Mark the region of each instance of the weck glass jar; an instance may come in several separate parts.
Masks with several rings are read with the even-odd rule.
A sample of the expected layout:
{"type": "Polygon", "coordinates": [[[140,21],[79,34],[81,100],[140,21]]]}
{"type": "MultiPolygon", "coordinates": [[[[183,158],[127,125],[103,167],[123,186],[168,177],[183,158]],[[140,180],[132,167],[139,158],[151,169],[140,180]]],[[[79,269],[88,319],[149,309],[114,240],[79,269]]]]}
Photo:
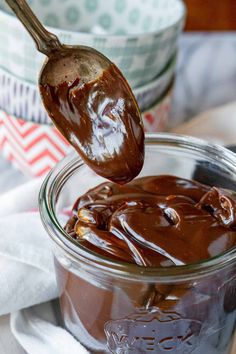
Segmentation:
{"type": "MultiPolygon", "coordinates": [[[[219,354],[229,354],[235,329],[236,313],[236,252],[235,248],[213,258],[190,265],[167,268],[149,268],[114,261],[96,254],[80,245],[65,232],[64,226],[69,217],[71,208],[77,198],[91,188],[101,183],[103,179],[92,172],[77,155],[70,155],[59,163],[47,177],[41,189],[39,201],[42,221],[52,241],[57,280],[60,293],[60,306],[65,327],[92,353],[136,354],[140,353],[219,354]]],[[[144,166],[140,176],[170,174],[185,178],[196,180],[203,183],[236,190],[236,155],[223,148],[211,145],[194,138],[168,134],[154,134],[146,136],[146,154],[144,166]]]]}

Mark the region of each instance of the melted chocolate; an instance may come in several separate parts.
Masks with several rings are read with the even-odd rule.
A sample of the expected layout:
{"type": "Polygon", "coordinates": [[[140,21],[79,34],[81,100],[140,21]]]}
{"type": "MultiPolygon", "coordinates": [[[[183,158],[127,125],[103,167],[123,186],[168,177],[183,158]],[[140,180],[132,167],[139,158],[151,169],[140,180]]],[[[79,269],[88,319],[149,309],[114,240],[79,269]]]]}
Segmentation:
{"type": "Polygon", "coordinates": [[[40,85],[40,90],[44,104],[48,111],[50,117],[64,136],[75,148],[87,165],[88,165],[98,174],[115,182],[122,184],[128,182],[138,175],[143,165],[144,155],[144,135],[140,112],[132,93],[125,79],[115,65],[111,64],[97,80],[82,84],[79,78],[72,82],[62,82],[55,86],[50,85],[45,83],[40,85]]]}
{"type": "Polygon", "coordinates": [[[200,183],[171,176],[154,176],[136,179],[127,185],[121,186],[110,183],[104,183],[89,191],[78,199],[73,208],[73,215],[66,226],[66,231],[80,243],[86,247],[102,255],[114,259],[134,263],[141,266],[167,266],[188,264],[213,257],[234,246],[236,242],[236,199],[233,192],[209,187],[200,183]]]}

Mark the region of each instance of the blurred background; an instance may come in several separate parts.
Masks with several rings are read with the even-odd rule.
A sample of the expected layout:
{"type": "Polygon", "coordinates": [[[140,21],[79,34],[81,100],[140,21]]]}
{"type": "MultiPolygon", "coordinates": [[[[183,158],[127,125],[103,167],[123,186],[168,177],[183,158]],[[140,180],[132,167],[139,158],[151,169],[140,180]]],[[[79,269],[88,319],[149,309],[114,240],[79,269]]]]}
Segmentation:
{"type": "Polygon", "coordinates": [[[180,39],[177,78],[174,93],[174,100],[172,103],[172,112],[171,114],[172,124],[177,125],[181,122],[189,119],[202,111],[228,103],[236,99],[236,63],[235,59],[236,53],[236,0],[230,0],[217,1],[213,0],[186,0],[187,14],[185,30],[180,39]]]}
{"type": "Polygon", "coordinates": [[[185,1],[188,11],[188,15],[186,23],[186,31],[229,31],[236,30],[236,2],[233,0],[225,0],[221,1],[209,0],[187,0],[185,1]]]}
{"type": "MultiPolygon", "coordinates": [[[[146,132],[167,131],[179,125],[204,111],[236,100],[236,0],[145,0],[111,0],[107,2],[100,0],[30,0],[29,3],[35,13],[48,29],[58,35],[62,42],[69,44],[82,44],[94,47],[106,55],[119,66],[132,88],[142,112],[146,132]]],[[[45,57],[36,51],[32,40],[21,24],[10,11],[4,0],[0,0],[0,155],[15,166],[26,177],[45,175],[58,161],[70,151],[70,147],[53,126],[41,102],[37,85],[37,77],[45,57]]]]}
{"type": "MultiPolygon", "coordinates": [[[[132,86],[143,113],[146,131],[159,131],[168,130],[179,125],[206,110],[226,104],[236,100],[236,0],[140,0],[30,0],[29,3],[42,21],[66,43],[80,43],[94,46],[112,58],[121,68],[132,86]],[[188,10],[185,22],[184,4],[188,10]]],[[[4,0],[0,0],[0,193],[4,193],[36,176],[43,176],[71,149],[68,145],[52,126],[41,104],[37,86],[37,75],[44,58],[36,52],[33,42],[18,21],[9,11],[4,0]]],[[[25,352],[10,333],[9,316],[1,316],[0,321],[0,354],[24,354],[25,352]]]]}

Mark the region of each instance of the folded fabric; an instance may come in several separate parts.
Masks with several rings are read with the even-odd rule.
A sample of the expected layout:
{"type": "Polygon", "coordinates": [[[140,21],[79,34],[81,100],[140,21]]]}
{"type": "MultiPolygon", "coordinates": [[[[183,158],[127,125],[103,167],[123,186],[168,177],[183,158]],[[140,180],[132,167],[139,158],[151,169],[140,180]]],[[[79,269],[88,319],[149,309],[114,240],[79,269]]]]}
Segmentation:
{"type": "MultiPolygon", "coordinates": [[[[34,210],[38,210],[38,196],[41,185],[43,181],[43,178],[37,178],[31,180],[28,182],[15,188],[4,194],[0,196],[0,217],[3,216],[19,213],[25,211],[34,210]]],[[[0,237],[2,237],[1,235],[0,233],[0,237]]]]}
{"type": "Polygon", "coordinates": [[[11,329],[15,337],[21,345],[28,353],[37,354],[85,354],[89,352],[80,345],[77,340],[65,330],[53,324],[53,314],[50,314],[51,311],[47,303],[38,307],[30,308],[15,312],[11,316],[11,329]],[[46,319],[42,319],[42,313],[46,315],[46,319]]]}
{"type": "Polygon", "coordinates": [[[20,214],[14,214],[0,218],[0,267],[2,270],[0,273],[0,282],[1,286],[0,297],[0,315],[6,314],[32,305],[50,300],[58,296],[54,270],[53,260],[50,248],[50,241],[43,228],[38,212],[25,212],[20,214]]]}
{"type": "MultiPolygon", "coordinates": [[[[40,318],[33,309],[28,307],[48,301],[58,296],[54,272],[53,257],[50,248],[50,240],[42,226],[37,207],[38,194],[42,179],[36,179],[5,194],[0,197],[0,266],[2,270],[0,274],[1,291],[0,296],[0,315],[11,312],[11,328],[14,335],[28,354],[46,353],[55,354],[66,353],[75,354],[87,352],[70,334],[60,327],[56,326],[55,322],[40,318]]],[[[224,107],[204,113],[182,126],[177,128],[174,132],[197,136],[223,144],[236,144],[236,103],[224,106],[224,107]]],[[[47,311],[43,305],[42,311],[47,311]]]]}

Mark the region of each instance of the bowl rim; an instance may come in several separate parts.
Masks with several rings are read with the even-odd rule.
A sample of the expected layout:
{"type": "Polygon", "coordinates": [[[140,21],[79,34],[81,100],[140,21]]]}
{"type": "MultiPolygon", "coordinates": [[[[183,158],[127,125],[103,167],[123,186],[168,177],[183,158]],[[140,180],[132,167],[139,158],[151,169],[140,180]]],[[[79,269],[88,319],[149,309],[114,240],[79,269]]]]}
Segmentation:
{"type": "MultiPolygon", "coordinates": [[[[144,115],[149,113],[154,110],[168,98],[171,98],[174,88],[175,81],[175,77],[173,76],[170,82],[170,83],[167,88],[160,97],[159,96],[155,102],[149,107],[143,111],[141,113],[143,118],[144,115]]],[[[152,134],[155,134],[155,132],[148,132],[144,135],[152,134]]]]}
{"type": "Polygon", "coordinates": [[[21,78],[23,77],[18,76],[15,74],[11,72],[5,68],[1,66],[0,67],[0,75],[6,75],[12,79],[19,82],[20,85],[29,86],[32,90],[36,88],[37,88],[37,84],[35,84],[26,79],[21,78]]]}
{"type": "MultiPolygon", "coordinates": [[[[177,60],[177,50],[176,50],[166,65],[160,73],[153,79],[147,83],[143,85],[132,88],[132,92],[133,91],[135,95],[139,95],[143,94],[144,91],[149,91],[158,86],[162,83],[163,78],[174,70],[177,60]]],[[[33,83],[26,79],[24,79],[19,76],[0,66],[0,75],[6,75],[9,77],[13,80],[18,81],[18,83],[26,87],[27,86],[34,90],[37,88],[37,84],[33,83]]]]}
{"type": "Polygon", "coordinates": [[[172,55],[166,66],[164,68],[156,77],[149,82],[143,85],[139,86],[136,87],[132,89],[135,94],[143,94],[143,91],[150,91],[154,88],[162,83],[164,77],[168,74],[172,72],[172,76],[173,75],[174,69],[177,62],[177,51],[175,51],[174,55],[172,55]]]}
{"type": "MultiPolygon", "coordinates": [[[[143,32],[134,34],[108,34],[110,33],[102,34],[94,34],[92,33],[79,31],[62,29],[55,27],[51,26],[47,26],[42,22],[46,29],[51,32],[57,34],[61,33],[72,36],[77,34],[79,37],[84,38],[88,37],[114,39],[124,40],[133,39],[141,39],[150,38],[150,36],[159,36],[166,32],[170,31],[172,29],[176,26],[176,27],[181,25],[181,30],[184,26],[185,22],[187,13],[187,9],[185,4],[183,0],[172,0],[179,4],[180,8],[179,15],[178,19],[171,24],[159,30],[143,32]]],[[[9,13],[0,7],[0,16],[4,15],[12,20],[14,20],[20,23],[16,16],[12,13],[9,13]]],[[[26,30],[24,29],[24,30],[26,34],[26,30]]],[[[23,29],[23,24],[22,27],[23,29]]]]}
{"type": "MultiPolygon", "coordinates": [[[[174,87],[174,79],[175,81],[174,75],[173,77],[170,82],[170,83],[167,88],[160,97],[157,98],[152,105],[141,111],[142,119],[144,115],[149,113],[156,109],[157,109],[158,106],[164,102],[167,98],[172,96],[172,94],[174,87]]],[[[11,113],[7,113],[4,109],[0,107],[0,114],[3,113],[5,113],[9,115],[13,118],[22,120],[28,123],[32,123],[32,124],[46,128],[50,127],[50,128],[54,127],[53,123],[51,122],[50,122],[50,118],[48,118],[49,120],[48,122],[40,122],[24,118],[11,113]]]]}

